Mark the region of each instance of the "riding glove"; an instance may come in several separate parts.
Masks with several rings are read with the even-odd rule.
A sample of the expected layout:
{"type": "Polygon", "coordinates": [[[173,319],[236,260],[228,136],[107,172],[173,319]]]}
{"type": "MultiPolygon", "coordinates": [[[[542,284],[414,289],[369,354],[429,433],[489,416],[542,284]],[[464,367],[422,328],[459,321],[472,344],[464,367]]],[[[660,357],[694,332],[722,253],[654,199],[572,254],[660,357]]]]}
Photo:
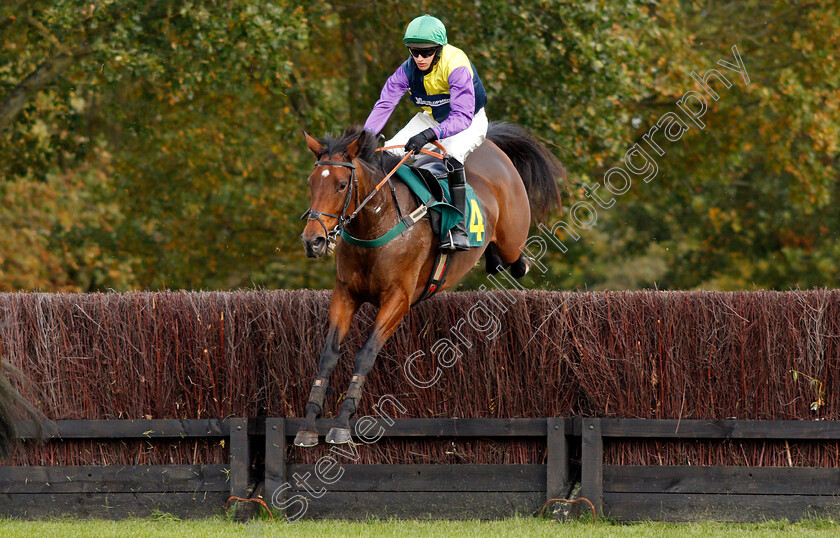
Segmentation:
{"type": "Polygon", "coordinates": [[[437,134],[433,128],[429,128],[410,138],[405,146],[405,151],[409,153],[419,153],[422,148],[429,142],[437,139],[437,134]]]}

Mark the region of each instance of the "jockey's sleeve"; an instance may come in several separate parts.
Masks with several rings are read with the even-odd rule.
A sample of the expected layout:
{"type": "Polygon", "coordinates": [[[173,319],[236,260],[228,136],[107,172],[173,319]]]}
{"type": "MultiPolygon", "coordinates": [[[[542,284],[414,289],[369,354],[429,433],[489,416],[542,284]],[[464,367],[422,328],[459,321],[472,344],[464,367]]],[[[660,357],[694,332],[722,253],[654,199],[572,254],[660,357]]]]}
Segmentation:
{"type": "Polygon", "coordinates": [[[391,114],[404,94],[409,91],[409,82],[405,72],[401,65],[387,80],[381,92],[379,100],[375,104],[363,127],[372,134],[377,135],[382,130],[391,114]]]}
{"type": "Polygon", "coordinates": [[[437,128],[439,139],[447,138],[464,130],[470,126],[473,120],[475,109],[475,92],[471,72],[467,66],[462,66],[453,70],[448,77],[450,93],[450,112],[448,116],[437,128]]]}

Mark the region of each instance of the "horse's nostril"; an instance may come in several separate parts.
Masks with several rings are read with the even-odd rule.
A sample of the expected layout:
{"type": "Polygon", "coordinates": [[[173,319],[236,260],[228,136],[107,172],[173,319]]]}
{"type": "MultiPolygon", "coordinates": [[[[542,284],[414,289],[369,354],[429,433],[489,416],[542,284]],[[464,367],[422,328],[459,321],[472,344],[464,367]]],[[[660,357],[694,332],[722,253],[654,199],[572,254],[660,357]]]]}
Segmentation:
{"type": "Polygon", "coordinates": [[[306,239],[301,237],[307,257],[312,258],[317,258],[323,256],[326,250],[327,244],[326,238],[322,236],[317,236],[311,239],[306,239]]]}

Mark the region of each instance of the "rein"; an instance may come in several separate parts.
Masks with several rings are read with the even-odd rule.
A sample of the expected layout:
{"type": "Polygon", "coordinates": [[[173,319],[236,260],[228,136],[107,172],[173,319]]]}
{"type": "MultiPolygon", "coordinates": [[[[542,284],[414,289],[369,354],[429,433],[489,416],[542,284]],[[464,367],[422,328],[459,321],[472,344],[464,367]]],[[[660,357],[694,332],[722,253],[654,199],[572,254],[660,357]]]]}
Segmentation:
{"type": "MultiPolygon", "coordinates": [[[[358,182],[355,163],[343,161],[317,161],[314,166],[341,166],[351,169],[351,180],[341,213],[336,215],[312,209],[311,207],[304,212],[300,219],[315,220],[322,226],[326,235],[328,244],[333,244],[340,233],[353,244],[372,247],[386,243],[422,217],[419,213],[419,209],[406,218],[402,218],[400,209],[393,186],[390,186],[400,220],[390,231],[381,237],[373,240],[360,240],[348,235],[344,230],[366,204],[378,193],[381,188],[413,154],[408,152],[400,161],[374,188],[363,201],[359,203],[358,182]],[[320,216],[324,216],[337,219],[337,224],[329,231],[320,216]],[[354,193],[356,198],[356,207],[352,214],[345,216],[354,193]],[[399,232],[394,233],[400,225],[404,226],[399,232]]],[[[444,155],[424,149],[420,149],[421,153],[443,160],[446,152],[445,148],[436,141],[430,142],[442,151],[444,155]]],[[[376,149],[377,152],[393,149],[403,148],[404,146],[395,145],[376,149]]],[[[422,205],[420,209],[426,209],[422,205]]]]}

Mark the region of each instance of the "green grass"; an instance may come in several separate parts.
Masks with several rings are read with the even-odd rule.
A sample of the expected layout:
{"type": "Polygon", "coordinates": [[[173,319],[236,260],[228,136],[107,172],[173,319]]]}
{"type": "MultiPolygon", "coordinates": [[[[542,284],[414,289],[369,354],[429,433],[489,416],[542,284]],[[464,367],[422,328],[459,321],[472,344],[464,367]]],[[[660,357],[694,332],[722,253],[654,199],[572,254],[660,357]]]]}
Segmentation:
{"type": "Polygon", "coordinates": [[[162,515],[157,517],[116,521],[67,519],[63,518],[35,521],[0,519],[0,537],[38,537],[51,538],[148,536],[163,537],[247,537],[266,538],[286,536],[360,536],[454,536],[458,538],[493,536],[592,536],[601,537],[624,536],[672,536],[682,538],[689,536],[763,536],[840,536],[840,523],[826,519],[817,519],[796,523],[784,521],[744,524],[706,523],[684,524],[668,524],[652,522],[628,524],[619,524],[603,521],[594,524],[583,521],[557,523],[544,519],[520,518],[497,521],[379,521],[353,522],[337,520],[323,521],[300,521],[293,524],[258,519],[245,525],[222,517],[198,520],[179,520],[173,516],[162,515]]]}

